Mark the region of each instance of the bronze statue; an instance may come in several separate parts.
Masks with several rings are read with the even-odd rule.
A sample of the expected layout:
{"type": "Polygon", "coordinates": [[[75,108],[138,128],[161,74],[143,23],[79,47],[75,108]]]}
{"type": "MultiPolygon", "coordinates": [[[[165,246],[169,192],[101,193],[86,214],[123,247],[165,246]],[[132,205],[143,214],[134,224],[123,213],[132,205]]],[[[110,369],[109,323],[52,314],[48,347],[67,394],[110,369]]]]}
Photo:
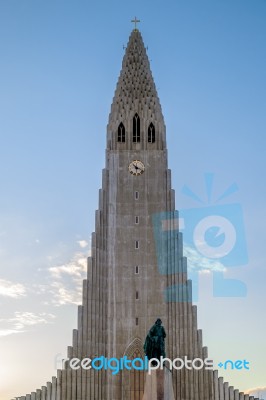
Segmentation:
{"type": "Polygon", "coordinates": [[[165,345],[164,340],[166,336],[165,330],[163,326],[162,327],[162,323],[161,319],[157,319],[155,323],[151,328],[146,338],[144,346],[144,352],[148,358],[149,360],[153,358],[155,358],[159,360],[161,356],[165,358],[165,345]]]}

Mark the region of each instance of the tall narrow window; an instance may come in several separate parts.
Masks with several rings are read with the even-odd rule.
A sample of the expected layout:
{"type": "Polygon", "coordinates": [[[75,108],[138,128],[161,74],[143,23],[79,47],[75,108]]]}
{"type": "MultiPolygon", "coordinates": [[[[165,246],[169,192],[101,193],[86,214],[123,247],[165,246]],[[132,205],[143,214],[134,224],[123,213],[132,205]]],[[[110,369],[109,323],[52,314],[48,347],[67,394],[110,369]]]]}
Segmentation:
{"type": "Polygon", "coordinates": [[[139,266],[135,266],[135,273],[138,274],[139,274],[139,266]]]}
{"type": "Polygon", "coordinates": [[[135,224],[139,224],[139,217],[137,216],[135,216],[135,224]]]}
{"type": "Polygon", "coordinates": [[[137,190],[135,193],[135,199],[138,200],[139,198],[139,193],[137,190]]]}
{"type": "Polygon", "coordinates": [[[135,249],[139,249],[139,241],[137,241],[139,240],[135,241],[135,249]]]}
{"type": "Polygon", "coordinates": [[[133,118],[133,142],[140,142],[140,119],[138,115],[139,114],[135,114],[133,118]]]}
{"type": "Polygon", "coordinates": [[[140,319],[136,318],[136,325],[140,324],[139,323],[139,320],[140,319]]]}
{"type": "Polygon", "coordinates": [[[150,123],[149,127],[148,128],[148,142],[150,143],[154,143],[155,141],[155,128],[153,124],[154,123],[150,123]]]}
{"type": "Polygon", "coordinates": [[[137,301],[139,299],[139,295],[138,291],[136,291],[136,294],[135,297],[137,301]]]}
{"type": "Polygon", "coordinates": [[[117,140],[119,142],[125,142],[125,128],[123,123],[121,122],[118,127],[118,131],[117,135],[118,133],[117,140]]]}

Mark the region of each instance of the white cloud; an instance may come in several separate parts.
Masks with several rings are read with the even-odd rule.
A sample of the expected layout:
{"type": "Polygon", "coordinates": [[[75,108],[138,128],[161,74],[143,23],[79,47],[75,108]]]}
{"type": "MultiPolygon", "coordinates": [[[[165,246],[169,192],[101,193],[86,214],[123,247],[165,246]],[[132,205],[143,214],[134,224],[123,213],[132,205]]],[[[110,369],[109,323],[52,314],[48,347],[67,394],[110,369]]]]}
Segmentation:
{"type": "Polygon", "coordinates": [[[18,283],[14,283],[10,281],[6,280],[0,279],[0,295],[7,297],[16,298],[18,298],[26,296],[26,289],[24,285],[18,283]]]}
{"type": "Polygon", "coordinates": [[[86,270],[86,257],[84,257],[76,255],[69,263],[59,266],[49,268],[50,273],[51,273],[54,278],[60,278],[65,275],[69,275],[75,277],[79,277],[81,276],[81,272],[86,270]]]}
{"type": "Polygon", "coordinates": [[[84,240],[79,240],[81,241],[77,241],[77,242],[81,248],[84,248],[88,246],[90,244],[88,242],[84,240]]]}
{"type": "Polygon", "coordinates": [[[2,325],[0,332],[0,336],[7,336],[13,334],[25,332],[27,330],[32,326],[42,324],[47,324],[52,322],[55,317],[55,315],[47,313],[41,313],[35,314],[31,312],[15,312],[14,317],[7,319],[0,319],[0,325],[2,325]]]}
{"type": "Polygon", "coordinates": [[[14,334],[23,332],[25,332],[21,330],[17,331],[19,330],[5,329],[0,329],[0,337],[8,336],[14,334]]]}
{"type": "Polygon", "coordinates": [[[69,262],[62,265],[57,266],[49,268],[52,280],[50,292],[52,296],[52,303],[58,306],[68,304],[78,304],[81,302],[82,292],[82,280],[86,277],[87,263],[87,258],[84,254],[80,253],[76,253],[69,262]]]}
{"type": "Polygon", "coordinates": [[[208,258],[207,258],[203,256],[193,248],[189,246],[186,244],[184,244],[184,256],[187,257],[188,261],[188,269],[191,271],[197,271],[200,273],[208,273],[214,271],[226,271],[226,269],[223,264],[219,261],[208,258]]]}
{"type": "Polygon", "coordinates": [[[210,274],[211,272],[210,268],[209,270],[207,269],[203,269],[199,271],[199,274],[206,275],[210,274]]]}
{"type": "Polygon", "coordinates": [[[80,304],[82,295],[82,286],[76,287],[74,289],[67,286],[65,283],[61,282],[54,282],[52,285],[51,293],[53,294],[53,298],[52,301],[53,305],[59,306],[67,304],[80,304]]]}
{"type": "Polygon", "coordinates": [[[260,399],[266,399],[266,386],[262,387],[258,387],[250,389],[244,392],[247,394],[253,395],[254,397],[258,397],[260,399]]]}
{"type": "Polygon", "coordinates": [[[31,312],[15,312],[15,316],[13,319],[9,319],[15,324],[16,329],[22,329],[27,326],[30,326],[40,324],[46,324],[52,322],[50,321],[56,317],[52,314],[43,313],[35,314],[31,312]]]}

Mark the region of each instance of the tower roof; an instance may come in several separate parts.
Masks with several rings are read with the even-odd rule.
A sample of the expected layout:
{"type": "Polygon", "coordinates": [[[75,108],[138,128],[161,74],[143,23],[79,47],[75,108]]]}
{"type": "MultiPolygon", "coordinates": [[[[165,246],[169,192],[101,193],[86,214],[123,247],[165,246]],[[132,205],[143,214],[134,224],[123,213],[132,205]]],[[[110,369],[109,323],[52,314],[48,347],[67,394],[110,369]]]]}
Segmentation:
{"type": "Polygon", "coordinates": [[[122,70],[121,70],[111,108],[109,123],[116,122],[120,119],[126,119],[136,112],[141,116],[145,118],[153,118],[163,124],[164,124],[162,112],[155,84],[152,75],[149,61],[140,31],[137,29],[133,29],[129,38],[122,64],[122,70]]]}

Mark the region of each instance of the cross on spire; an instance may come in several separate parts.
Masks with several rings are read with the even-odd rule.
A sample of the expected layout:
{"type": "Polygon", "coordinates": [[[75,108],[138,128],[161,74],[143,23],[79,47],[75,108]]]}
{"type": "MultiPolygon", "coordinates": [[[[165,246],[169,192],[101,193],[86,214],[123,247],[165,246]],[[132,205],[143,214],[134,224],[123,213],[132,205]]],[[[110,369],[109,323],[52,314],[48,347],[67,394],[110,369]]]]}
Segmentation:
{"type": "Polygon", "coordinates": [[[135,24],[135,30],[137,30],[137,23],[138,23],[141,21],[139,20],[135,17],[133,20],[130,21],[135,24]]]}

